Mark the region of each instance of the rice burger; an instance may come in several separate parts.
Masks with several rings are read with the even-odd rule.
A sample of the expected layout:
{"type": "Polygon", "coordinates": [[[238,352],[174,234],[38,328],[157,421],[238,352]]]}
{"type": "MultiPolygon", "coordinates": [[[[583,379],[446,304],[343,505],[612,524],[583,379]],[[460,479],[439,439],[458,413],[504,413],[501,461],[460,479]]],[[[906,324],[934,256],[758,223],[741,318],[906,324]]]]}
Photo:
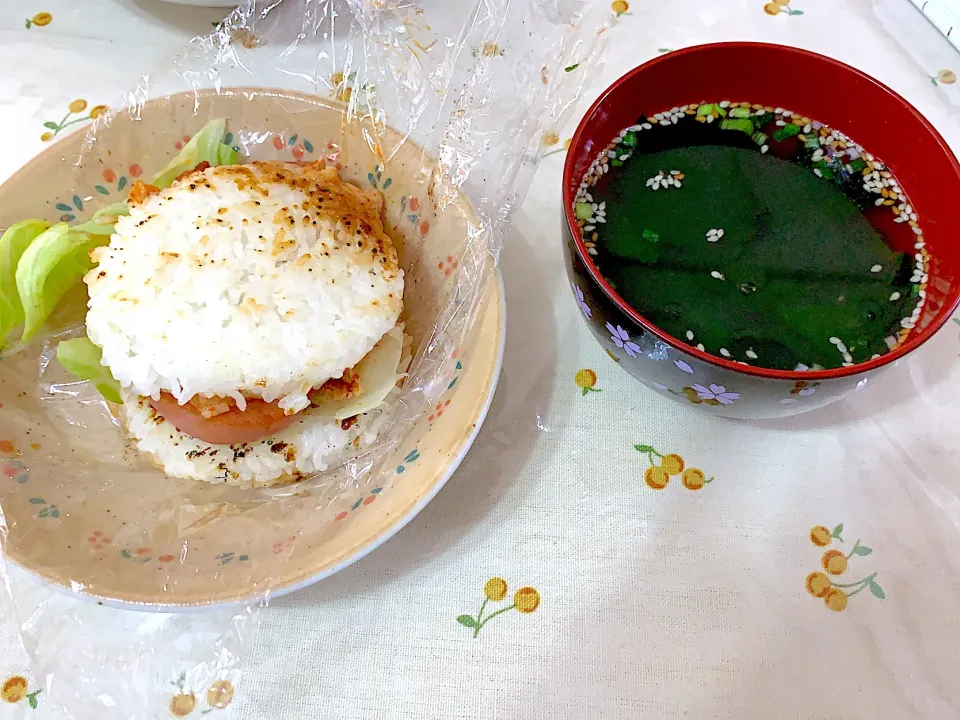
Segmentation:
{"type": "Polygon", "coordinates": [[[248,165],[198,167],[163,189],[137,184],[129,200],[129,214],[118,218],[110,243],[91,252],[95,266],[84,278],[90,292],[86,325],[88,338],[103,350],[101,362],[120,385],[120,416],[138,449],[148,453],[170,475],[231,484],[264,485],[296,479],[323,470],[364,434],[374,432],[377,412],[403,375],[404,334],[399,323],[405,281],[394,246],[383,228],[383,196],[341,180],[336,170],[317,163],[256,162],[248,165]]]}

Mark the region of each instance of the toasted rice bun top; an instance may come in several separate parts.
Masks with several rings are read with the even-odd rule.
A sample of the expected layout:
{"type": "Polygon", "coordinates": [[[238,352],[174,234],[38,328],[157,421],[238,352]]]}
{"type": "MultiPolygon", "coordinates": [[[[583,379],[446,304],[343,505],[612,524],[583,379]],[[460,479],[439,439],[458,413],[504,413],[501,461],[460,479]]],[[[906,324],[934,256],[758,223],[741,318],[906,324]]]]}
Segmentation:
{"type": "Polygon", "coordinates": [[[93,252],[97,266],[86,277],[90,298],[86,322],[89,338],[103,349],[103,363],[126,389],[156,399],[165,390],[184,404],[195,395],[233,397],[242,409],[245,397],[260,397],[293,413],[308,405],[307,392],[357,364],[396,323],[402,308],[403,278],[396,252],[382,225],[382,195],[342,181],[333,167],[274,162],[211,168],[182,177],[169,188],[130,205],[130,214],[119,219],[109,245],[93,252]]]}

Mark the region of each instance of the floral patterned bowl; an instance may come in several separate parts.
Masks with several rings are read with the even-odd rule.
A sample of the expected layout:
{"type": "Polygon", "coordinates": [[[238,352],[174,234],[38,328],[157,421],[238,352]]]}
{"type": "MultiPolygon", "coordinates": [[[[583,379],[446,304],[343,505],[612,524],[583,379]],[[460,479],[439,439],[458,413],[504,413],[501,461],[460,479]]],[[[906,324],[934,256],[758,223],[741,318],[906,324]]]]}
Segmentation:
{"type": "MultiPolygon", "coordinates": [[[[475,324],[463,345],[441,363],[436,409],[417,423],[379,473],[343,490],[315,488],[268,500],[261,492],[168,478],[131,452],[93,389],[71,383],[56,363],[44,363],[39,348],[6,356],[0,363],[0,501],[6,526],[5,557],[47,581],[112,603],[148,609],[223,604],[297,589],[329,575],[364,556],[392,536],[433,497],[456,468],[480,429],[499,376],[504,344],[504,299],[498,275],[485,286],[475,324]]],[[[48,149],[0,187],[0,228],[29,216],[51,221],[81,219],[99,207],[123,199],[135,179],[163,166],[183,142],[211,118],[228,117],[227,139],[255,159],[325,160],[338,165],[346,179],[376,187],[385,194],[387,222],[399,244],[406,280],[404,317],[417,349],[433,331],[437,308],[455,296],[458,263],[471,230],[479,225],[470,205],[438,180],[431,185],[433,164],[420,148],[392,130],[345,122],[343,104],[289,92],[239,88],[219,93],[183,94],[145,103],[136,117],[120,114],[97,127],[96,139],[75,165],[86,138],[74,133],[48,149]],[[382,168],[366,139],[375,137],[398,148],[382,168]],[[441,212],[433,208],[434,191],[453,199],[441,212]]]]}
{"type": "Polygon", "coordinates": [[[755,419],[781,417],[819,408],[843,397],[923,344],[950,318],[960,302],[960,252],[951,220],[960,190],[960,165],[938,132],[903,98],[867,75],[834,60],[799,49],[769,44],[737,42],[696,46],[659,57],[629,72],[606,90],[587,112],[571,141],[564,168],[563,191],[565,254],[574,297],[595,338],[631,375],[662,394],[719,415],[755,419]],[[893,239],[900,249],[913,249],[915,241],[924,240],[928,258],[926,302],[914,329],[895,350],[868,362],[833,370],[789,372],[747,366],[702,351],[680,339],[672,337],[633,310],[601,275],[581,234],[573,206],[576,193],[595,160],[613,148],[610,140],[641,115],[714,98],[746,101],[794,110],[843,132],[883,160],[909,193],[924,234],[904,223],[893,225],[893,239]]]}

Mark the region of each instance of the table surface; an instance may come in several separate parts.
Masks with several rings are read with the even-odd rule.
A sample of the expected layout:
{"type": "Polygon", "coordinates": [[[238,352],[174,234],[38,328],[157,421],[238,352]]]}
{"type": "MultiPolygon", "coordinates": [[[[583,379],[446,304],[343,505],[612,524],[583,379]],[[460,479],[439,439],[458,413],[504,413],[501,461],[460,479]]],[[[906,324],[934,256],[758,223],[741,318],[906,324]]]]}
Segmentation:
{"type": "MultiPolygon", "coordinates": [[[[0,718],[250,718],[732,718],[946,718],[960,715],[960,686],[954,677],[960,639],[956,610],[960,589],[956,418],[960,409],[960,338],[953,322],[912,358],[848,401],[811,415],[764,423],[718,420],[640,388],[606,355],[580,320],[562,269],[557,193],[568,129],[545,158],[501,254],[509,311],[505,367],[493,407],[473,450],[440,495],[398,536],[372,555],[316,586],[238,615],[140,615],[98,607],[43,588],[11,569],[20,605],[0,613],[0,718]],[[697,492],[676,480],[658,492],[642,482],[647,459],[633,448],[640,442],[680,456],[716,480],[697,492]],[[807,577],[837,550],[844,572],[832,580],[848,586],[848,604],[837,612],[806,590],[807,577]],[[208,661],[190,661],[197,645],[218,649],[208,661]],[[123,649],[153,638],[150,652],[136,657],[123,649]],[[489,622],[474,628],[481,607],[489,622]]],[[[960,54],[937,28],[959,13],[955,0],[919,2],[930,21],[908,0],[670,0],[614,0],[608,56],[587,100],[624,71],[664,51],[704,42],[736,39],[780,42],[824,53],[866,70],[908,98],[960,149],[960,54]]],[[[0,176],[7,177],[57,134],[83,125],[91,107],[111,102],[195,35],[206,32],[226,11],[141,0],[25,0],[0,6],[0,114],[5,141],[0,176]]]]}

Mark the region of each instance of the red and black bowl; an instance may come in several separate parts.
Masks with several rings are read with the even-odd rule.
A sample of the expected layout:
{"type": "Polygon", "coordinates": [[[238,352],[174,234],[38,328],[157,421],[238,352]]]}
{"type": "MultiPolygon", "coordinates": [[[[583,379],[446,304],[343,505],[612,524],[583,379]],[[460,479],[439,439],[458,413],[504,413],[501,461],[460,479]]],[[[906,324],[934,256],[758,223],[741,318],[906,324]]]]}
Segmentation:
{"type": "MultiPolygon", "coordinates": [[[[758,419],[788,416],[824,406],[867,384],[870,378],[918,348],[948,321],[960,302],[960,249],[953,223],[960,191],[960,165],[942,137],[916,109],[886,86],[854,68],[815,53],[773,44],[737,42],[696,46],[661,56],[627,73],[606,90],[587,112],[571,141],[564,168],[563,189],[565,256],[575,302],[598,342],[635,378],[661,393],[723,416],[758,419]],[[669,108],[724,99],[787,108],[845,134],[887,165],[917,213],[927,254],[925,304],[913,328],[897,348],[870,361],[836,369],[813,371],[783,371],[750,366],[709,354],[665,332],[633,309],[604,279],[583,240],[574,209],[576,194],[592,163],[620,131],[634,124],[639,116],[662,112],[669,108]]],[[[915,237],[913,228],[902,222],[893,226],[892,243],[913,250],[915,237]]]]}

